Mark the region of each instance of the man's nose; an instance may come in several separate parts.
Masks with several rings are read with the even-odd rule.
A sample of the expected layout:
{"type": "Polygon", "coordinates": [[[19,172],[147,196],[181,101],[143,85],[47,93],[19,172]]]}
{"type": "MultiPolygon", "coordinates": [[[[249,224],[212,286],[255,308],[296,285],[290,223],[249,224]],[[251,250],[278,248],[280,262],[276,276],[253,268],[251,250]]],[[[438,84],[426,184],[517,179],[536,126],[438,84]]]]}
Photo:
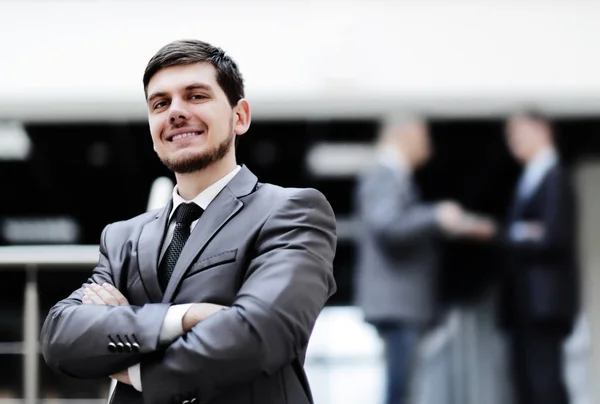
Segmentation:
{"type": "Polygon", "coordinates": [[[189,114],[185,109],[180,106],[176,104],[172,104],[171,110],[169,116],[169,120],[171,124],[174,124],[182,122],[190,119],[189,114]]]}
{"type": "Polygon", "coordinates": [[[173,124],[183,121],[187,120],[186,119],[185,115],[181,114],[177,115],[172,115],[170,118],[170,122],[173,124]]]}

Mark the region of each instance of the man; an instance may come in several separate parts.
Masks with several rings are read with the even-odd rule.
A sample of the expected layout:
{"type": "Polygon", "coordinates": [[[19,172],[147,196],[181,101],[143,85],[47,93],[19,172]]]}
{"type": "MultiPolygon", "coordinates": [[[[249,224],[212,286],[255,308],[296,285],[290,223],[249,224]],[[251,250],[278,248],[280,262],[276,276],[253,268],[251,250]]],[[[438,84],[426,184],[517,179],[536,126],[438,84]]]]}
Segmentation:
{"type": "Polygon", "coordinates": [[[313,402],[302,365],[311,330],[319,313],[336,288],[332,268],[336,244],[334,212],[322,194],[312,189],[287,189],[260,183],[248,168],[236,165],[234,139],[248,130],[251,119],[249,103],[244,99],[244,84],[237,66],[222,50],[200,41],[176,41],[163,47],[149,62],[143,78],[153,146],[161,161],[175,173],[177,184],[167,207],[107,226],[101,236],[99,263],[88,282],[50,310],[42,330],[42,352],[48,364],[60,373],[80,378],[93,378],[112,375],[119,382],[111,398],[111,403],[217,403],[308,403],[313,402]]]}
{"type": "Polygon", "coordinates": [[[361,231],[358,242],[358,256],[356,284],[357,304],[363,310],[366,321],[374,325],[384,342],[387,373],[386,404],[403,404],[408,402],[407,389],[411,365],[414,359],[421,332],[434,317],[435,311],[438,258],[437,243],[440,235],[490,237],[495,230],[490,222],[467,215],[456,202],[445,202],[429,204],[421,202],[413,177],[413,172],[427,162],[431,154],[431,150],[427,127],[422,120],[409,118],[390,122],[384,126],[378,144],[379,157],[377,164],[359,179],[356,197],[357,212],[361,231]]]}
{"type": "Polygon", "coordinates": [[[551,125],[542,115],[527,112],[513,117],[507,123],[507,142],[512,155],[526,167],[518,184],[507,225],[508,264],[501,306],[504,324],[510,332],[512,338],[515,384],[520,404],[566,404],[568,400],[562,373],[562,345],[572,328],[577,309],[576,218],[574,192],[567,172],[561,165],[555,148],[551,125]]]}

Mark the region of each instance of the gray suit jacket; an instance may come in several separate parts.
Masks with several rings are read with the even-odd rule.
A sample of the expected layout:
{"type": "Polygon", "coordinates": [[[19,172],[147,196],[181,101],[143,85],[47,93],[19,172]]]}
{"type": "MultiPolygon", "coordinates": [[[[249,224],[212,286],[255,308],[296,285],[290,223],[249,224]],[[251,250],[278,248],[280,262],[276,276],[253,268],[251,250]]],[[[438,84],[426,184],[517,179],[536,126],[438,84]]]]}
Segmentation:
{"type": "Polygon", "coordinates": [[[48,365],[60,373],[79,378],[107,377],[140,361],[143,393],[119,382],[112,400],[114,404],[131,403],[304,404],[313,402],[302,365],[312,328],[319,313],[336,288],[332,268],[336,245],[334,214],[325,197],[315,189],[288,189],[262,183],[244,166],[209,206],[194,229],[180,256],[163,296],[157,277],[158,258],[171,207],[143,214],[132,219],[107,225],[101,236],[99,263],[89,280],[98,283],[109,282],[123,292],[132,306],[111,307],[81,304],[82,288],[54,306],[48,314],[41,333],[42,352],[48,365]],[[170,304],[208,302],[231,306],[195,326],[191,331],[168,346],[160,346],[157,337],[170,304]]]}
{"type": "Polygon", "coordinates": [[[356,195],[356,203],[359,226],[357,245],[358,259],[356,271],[355,288],[357,306],[362,308],[366,321],[374,323],[385,321],[409,321],[426,322],[430,320],[434,312],[437,259],[436,237],[440,231],[435,219],[434,207],[420,202],[410,174],[405,171],[392,169],[383,165],[378,165],[359,178],[356,195]]]}

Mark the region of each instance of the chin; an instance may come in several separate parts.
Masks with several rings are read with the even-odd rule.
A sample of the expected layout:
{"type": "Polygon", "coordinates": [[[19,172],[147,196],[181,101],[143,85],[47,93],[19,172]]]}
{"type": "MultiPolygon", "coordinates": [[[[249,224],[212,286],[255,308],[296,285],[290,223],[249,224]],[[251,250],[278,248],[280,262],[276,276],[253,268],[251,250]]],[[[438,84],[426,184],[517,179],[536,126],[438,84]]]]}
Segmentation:
{"type": "Polygon", "coordinates": [[[159,156],[163,164],[170,170],[176,173],[183,174],[202,170],[207,167],[223,159],[231,149],[234,137],[233,136],[229,139],[227,139],[215,147],[202,150],[181,150],[168,156],[159,156]]]}
{"type": "Polygon", "coordinates": [[[182,174],[194,172],[203,169],[211,163],[203,153],[192,153],[188,152],[186,153],[178,153],[175,155],[168,156],[165,158],[161,158],[162,163],[171,171],[175,173],[182,174]]]}

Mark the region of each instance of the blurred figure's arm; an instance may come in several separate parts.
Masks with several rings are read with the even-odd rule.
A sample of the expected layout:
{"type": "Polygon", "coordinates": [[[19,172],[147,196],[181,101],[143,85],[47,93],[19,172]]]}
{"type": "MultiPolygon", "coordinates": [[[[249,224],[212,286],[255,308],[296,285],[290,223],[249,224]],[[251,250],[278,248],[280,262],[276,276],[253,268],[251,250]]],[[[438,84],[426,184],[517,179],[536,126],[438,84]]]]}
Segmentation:
{"type": "Polygon", "coordinates": [[[439,214],[438,206],[434,204],[415,203],[408,179],[399,178],[386,170],[378,170],[360,179],[358,186],[357,200],[362,223],[383,244],[389,247],[394,248],[402,244],[417,242],[424,237],[429,237],[440,233],[439,214]]]}
{"type": "Polygon", "coordinates": [[[558,170],[551,173],[552,177],[544,192],[543,199],[544,203],[542,216],[540,221],[520,222],[511,227],[509,241],[511,248],[516,249],[523,254],[532,253],[556,253],[572,248],[572,241],[575,237],[576,211],[574,190],[568,176],[565,172],[558,170]],[[518,237],[520,231],[522,236],[518,237]]]}

